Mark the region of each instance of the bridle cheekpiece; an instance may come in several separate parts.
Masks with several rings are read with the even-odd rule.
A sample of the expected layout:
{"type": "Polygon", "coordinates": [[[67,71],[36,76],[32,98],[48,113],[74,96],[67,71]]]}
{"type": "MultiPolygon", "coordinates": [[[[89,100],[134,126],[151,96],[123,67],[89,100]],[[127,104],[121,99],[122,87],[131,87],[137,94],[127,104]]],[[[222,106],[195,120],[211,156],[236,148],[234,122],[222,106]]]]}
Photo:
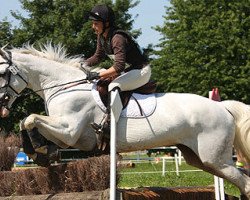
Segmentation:
{"type": "Polygon", "coordinates": [[[12,53],[9,51],[3,51],[3,49],[0,49],[0,54],[5,61],[4,62],[0,62],[0,65],[7,64],[8,66],[4,71],[0,72],[0,91],[4,91],[2,92],[0,92],[0,108],[4,107],[8,109],[10,109],[8,106],[8,104],[12,96],[13,97],[15,98],[21,95],[10,85],[11,75],[15,75],[19,76],[28,86],[28,82],[20,75],[19,70],[13,63],[12,60],[12,53]],[[14,93],[14,95],[13,95],[8,92],[8,88],[10,88],[14,93]]]}

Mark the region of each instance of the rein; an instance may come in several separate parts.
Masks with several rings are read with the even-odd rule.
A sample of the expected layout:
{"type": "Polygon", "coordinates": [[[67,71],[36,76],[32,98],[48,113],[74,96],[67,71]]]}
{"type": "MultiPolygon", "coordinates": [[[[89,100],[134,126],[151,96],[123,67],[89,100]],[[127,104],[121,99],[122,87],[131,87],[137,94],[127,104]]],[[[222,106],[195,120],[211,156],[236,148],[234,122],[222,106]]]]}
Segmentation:
{"type": "MultiPolygon", "coordinates": [[[[73,85],[68,86],[70,87],[65,87],[61,89],[63,90],[80,84],[82,84],[90,82],[86,79],[79,79],[81,80],[71,81],[66,83],[60,84],[45,88],[33,91],[33,92],[37,93],[38,92],[43,91],[54,88],[67,85],[69,84],[73,84],[73,85]],[[76,83],[74,84],[72,83],[76,83]]],[[[22,95],[21,93],[20,97],[22,95]]]]}

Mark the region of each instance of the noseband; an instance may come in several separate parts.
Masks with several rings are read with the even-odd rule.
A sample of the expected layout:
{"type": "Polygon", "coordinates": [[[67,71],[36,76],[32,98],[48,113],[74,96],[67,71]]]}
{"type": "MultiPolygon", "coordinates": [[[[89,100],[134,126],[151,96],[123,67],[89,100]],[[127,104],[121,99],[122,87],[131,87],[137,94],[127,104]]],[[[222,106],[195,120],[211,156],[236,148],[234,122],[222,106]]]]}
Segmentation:
{"type": "Polygon", "coordinates": [[[8,53],[8,57],[2,55],[2,56],[5,60],[5,62],[0,62],[0,65],[7,64],[8,66],[3,73],[0,73],[0,91],[4,91],[0,93],[1,94],[0,99],[0,108],[4,107],[8,109],[11,109],[9,108],[8,108],[8,104],[12,96],[13,97],[18,97],[19,95],[19,93],[10,85],[11,75],[15,75],[19,76],[28,86],[28,82],[20,75],[19,70],[13,63],[12,60],[12,55],[10,51],[5,51],[8,53]],[[8,88],[10,88],[14,93],[14,95],[12,95],[8,92],[8,88]]]}

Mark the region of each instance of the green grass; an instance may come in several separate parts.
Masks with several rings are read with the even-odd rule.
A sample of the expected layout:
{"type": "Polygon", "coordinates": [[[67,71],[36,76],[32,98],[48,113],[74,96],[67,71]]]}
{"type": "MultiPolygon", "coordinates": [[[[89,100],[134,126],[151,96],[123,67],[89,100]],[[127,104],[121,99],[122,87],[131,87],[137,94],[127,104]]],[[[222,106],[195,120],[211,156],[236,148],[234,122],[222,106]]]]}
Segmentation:
{"type": "MultiPolygon", "coordinates": [[[[152,187],[156,186],[157,187],[170,187],[205,186],[214,186],[214,176],[208,173],[202,171],[188,172],[181,172],[178,177],[175,172],[168,172],[171,171],[175,171],[175,165],[174,161],[166,163],[166,171],[165,176],[162,176],[162,162],[157,163],[154,161],[147,161],[143,163],[136,163],[134,168],[124,168],[119,171],[120,175],[121,173],[119,184],[118,182],[118,187],[123,188],[127,188],[146,187],[150,186],[152,187]],[[139,173],[141,172],[155,172],[153,173],[139,173]],[[131,172],[133,174],[127,174],[131,172]]],[[[238,188],[224,180],[224,187],[227,194],[239,197],[240,195],[238,188]]],[[[183,161],[181,166],[179,166],[179,170],[199,170],[196,168],[188,165],[183,161]]]]}

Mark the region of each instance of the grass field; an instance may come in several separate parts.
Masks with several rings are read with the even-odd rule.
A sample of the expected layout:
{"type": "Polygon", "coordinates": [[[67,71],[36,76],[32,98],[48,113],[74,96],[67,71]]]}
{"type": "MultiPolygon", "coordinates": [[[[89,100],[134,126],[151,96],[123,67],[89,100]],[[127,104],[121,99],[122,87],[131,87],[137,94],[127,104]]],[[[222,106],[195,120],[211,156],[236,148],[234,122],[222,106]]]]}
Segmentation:
{"type": "MultiPolygon", "coordinates": [[[[162,161],[157,162],[153,159],[156,157],[152,157],[152,161],[148,160],[138,163],[134,162],[136,167],[132,168],[122,168],[119,172],[120,176],[120,180],[117,187],[124,188],[131,188],[152,186],[165,187],[170,187],[193,186],[214,186],[214,176],[208,173],[201,171],[194,167],[187,165],[184,161],[179,167],[180,173],[178,177],[175,172],[175,164],[174,160],[169,160],[166,164],[166,171],[165,176],[162,176],[162,161]],[[182,172],[184,170],[190,170],[191,171],[182,172]],[[196,170],[192,172],[191,170],[196,170]]],[[[240,195],[238,188],[224,180],[225,193],[235,196],[239,197],[240,195]]],[[[139,157],[142,159],[148,157],[145,155],[139,157]]],[[[132,156],[131,159],[135,159],[132,156]]]]}

